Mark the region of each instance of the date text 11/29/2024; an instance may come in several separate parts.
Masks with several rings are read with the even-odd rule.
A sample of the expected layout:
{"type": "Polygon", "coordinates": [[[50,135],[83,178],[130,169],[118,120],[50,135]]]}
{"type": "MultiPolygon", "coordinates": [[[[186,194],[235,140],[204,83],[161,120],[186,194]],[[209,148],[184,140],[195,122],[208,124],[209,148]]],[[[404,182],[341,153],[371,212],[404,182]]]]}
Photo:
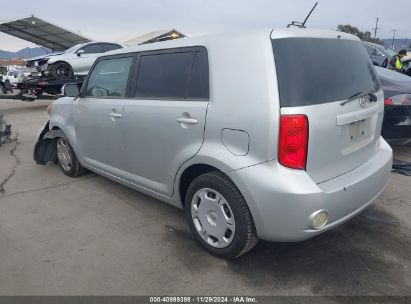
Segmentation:
{"type": "Polygon", "coordinates": [[[224,296],[180,296],[182,297],[174,296],[155,296],[150,298],[150,303],[259,303],[255,297],[239,296],[226,297],[224,296]]]}

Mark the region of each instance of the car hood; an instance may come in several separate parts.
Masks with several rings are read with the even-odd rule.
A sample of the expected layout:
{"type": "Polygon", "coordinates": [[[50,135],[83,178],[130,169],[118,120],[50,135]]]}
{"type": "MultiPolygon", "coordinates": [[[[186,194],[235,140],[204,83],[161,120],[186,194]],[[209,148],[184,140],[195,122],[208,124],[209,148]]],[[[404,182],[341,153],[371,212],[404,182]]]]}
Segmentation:
{"type": "Polygon", "coordinates": [[[375,67],[380,80],[382,85],[382,88],[384,92],[385,98],[389,98],[396,95],[405,94],[411,94],[411,77],[401,74],[402,73],[392,71],[388,69],[379,67],[375,67]]]}
{"type": "Polygon", "coordinates": [[[60,55],[64,53],[65,52],[55,52],[57,53],[53,53],[39,56],[35,57],[32,58],[27,61],[34,61],[43,59],[52,57],[60,55]]]}

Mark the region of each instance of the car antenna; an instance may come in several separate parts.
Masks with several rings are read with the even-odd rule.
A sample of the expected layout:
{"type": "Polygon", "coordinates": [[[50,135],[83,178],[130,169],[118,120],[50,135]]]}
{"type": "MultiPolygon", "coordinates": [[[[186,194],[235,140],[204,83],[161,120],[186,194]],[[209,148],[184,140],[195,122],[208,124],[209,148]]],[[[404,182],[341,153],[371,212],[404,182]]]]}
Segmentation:
{"type": "Polygon", "coordinates": [[[287,28],[291,28],[289,27],[294,26],[301,28],[306,28],[306,23],[313,12],[317,6],[318,4],[318,2],[316,2],[316,3],[307,16],[303,22],[293,21],[292,22],[292,23],[287,25],[287,28]]]}

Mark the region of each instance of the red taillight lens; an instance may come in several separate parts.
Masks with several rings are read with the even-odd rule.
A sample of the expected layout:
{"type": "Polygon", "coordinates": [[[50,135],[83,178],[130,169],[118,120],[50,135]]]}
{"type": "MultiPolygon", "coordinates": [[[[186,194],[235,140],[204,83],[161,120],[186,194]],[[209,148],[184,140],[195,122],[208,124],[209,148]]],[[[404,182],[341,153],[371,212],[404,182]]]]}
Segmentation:
{"type": "Polygon", "coordinates": [[[390,98],[386,98],[384,101],[384,105],[387,106],[392,105],[393,104],[393,100],[390,98]]]}
{"type": "Polygon", "coordinates": [[[304,170],[306,166],[308,139],[308,118],[304,115],[282,115],[280,121],[279,151],[279,161],[283,166],[291,168],[304,170]]]}

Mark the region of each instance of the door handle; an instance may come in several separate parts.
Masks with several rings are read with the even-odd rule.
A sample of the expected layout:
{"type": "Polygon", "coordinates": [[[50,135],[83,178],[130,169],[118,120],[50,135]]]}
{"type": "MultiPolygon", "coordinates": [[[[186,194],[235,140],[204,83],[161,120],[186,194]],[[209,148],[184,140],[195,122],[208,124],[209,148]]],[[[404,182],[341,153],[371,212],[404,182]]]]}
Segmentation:
{"type": "Polygon", "coordinates": [[[118,113],[116,113],[112,112],[108,114],[109,117],[114,118],[121,118],[122,116],[122,114],[118,113]]]}
{"type": "Polygon", "coordinates": [[[181,124],[198,124],[198,120],[196,119],[191,118],[179,117],[181,118],[177,118],[177,122],[181,124]]]}

